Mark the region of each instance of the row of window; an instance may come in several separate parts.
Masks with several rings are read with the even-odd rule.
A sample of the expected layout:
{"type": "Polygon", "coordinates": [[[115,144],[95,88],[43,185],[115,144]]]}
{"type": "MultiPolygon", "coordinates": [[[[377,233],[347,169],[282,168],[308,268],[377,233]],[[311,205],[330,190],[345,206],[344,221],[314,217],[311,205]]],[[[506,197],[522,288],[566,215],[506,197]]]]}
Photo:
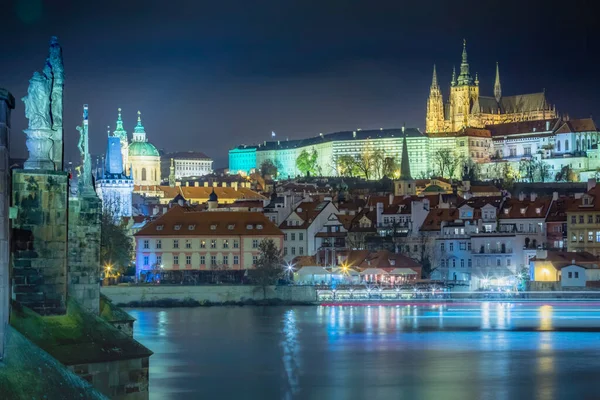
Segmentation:
{"type": "MultiPolygon", "coordinates": [[[[211,241],[201,240],[199,248],[203,249],[207,248],[207,245],[212,249],[222,248],[227,249],[231,247],[235,249],[239,248],[239,240],[235,239],[231,241],[227,239],[220,240],[221,247],[218,246],[219,240],[215,239],[209,240],[211,241]]],[[[186,249],[192,249],[192,241],[188,239],[184,239],[184,245],[186,249]]],[[[150,249],[150,242],[148,239],[144,239],[142,245],[143,249],[150,249]]],[[[173,239],[173,248],[176,249],[180,248],[180,239],[173,239]]],[[[162,249],[162,239],[156,239],[155,248],[158,249],[162,249]]],[[[252,239],[252,248],[257,249],[259,245],[259,239],[252,239]]]]}
{"type": "MultiPolygon", "coordinates": [[[[218,261],[217,256],[210,256],[210,266],[223,265],[229,265],[229,256],[223,254],[220,265],[218,261]]],[[[155,266],[162,266],[162,256],[158,255],[157,254],[155,266]]],[[[192,258],[189,254],[185,258],[185,265],[192,265],[192,258]]],[[[233,262],[232,265],[239,265],[239,256],[234,255],[232,259],[233,262]]],[[[173,259],[173,265],[179,265],[179,256],[174,254],[173,259]]],[[[144,256],[143,261],[144,266],[149,266],[149,256],[144,256]]],[[[206,265],[206,256],[200,256],[200,265],[206,265]]],[[[258,256],[254,255],[253,258],[253,264],[257,264],[256,263],[258,256]]]]}
{"type": "MultiPolygon", "coordinates": [[[[299,255],[303,255],[304,253],[304,247],[300,246],[299,248],[298,246],[298,253],[299,255]]],[[[290,247],[291,255],[296,255],[296,248],[294,247],[290,247]]],[[[288,254],[288,248],[286,247],[284,247],[284,256],[287,256],[288,254]]]]}
{"type": "MultiPolygon", "coordinates": [[[[465,268],[465,259],[460,259],[457,263],[457,259],[442,259],[440,262],[442,268],[456,268],[459,263],[461,268],[465,268]]],[[[497,257],[496,262],[496,266],[502,266],[502,259],[497,257]]],[[[467,258],[467,267],[470,268],[472,267],[472,260],[467,258]]],[[[477,266],[479,267],[483,265],[482,259],[478,258],[477,261],[477,266]]],[[[506,257],[506,266],[511,266],[511,259],[506,257]]],[[[491,263],[490,259],[485,259],[485,265],[489,267],[491,263]]]]}
{"type": "MultiPolygon", "coordinates": [[[[471,243],[469,242],[460,242],[459,245],[459,249],[462,250],[471,250],[471,243]]],[[[448,247],[449,247],[448,251],[454,251],[454,243],[452,242],[450,242],[448,247]]],[[[443,241],[440,245],[440,249],[441,251],[445,251],[445,247],[446,247],[444,242],[443,241]]]]}
{"type": "MultiPolygon", "coordinates": [[[[579,215],[578,217],[572,214],[571,219],[571,223],[574,224],[584,224],[586,219],[585,219],[584,215],[579,215]]],[[[594,216],[592,215],[587,215],[587,223],[590,224],[594,223],[594,216]]],[[[595,222],[596,224],[600,224],[600,214],[599,214],[595,216],[595,222]]]]}
{"type": "MultiPolygon", "coordinates": [[[[304,239],[304,233],[302,232],[298,232],[298,239],[299,241],[303,241],[304,239]]],[[[296,239],[296,233],[291,233],[290,232],[289,237],[291,241],[295,241],[296,239]]],[[[284,241],[288,241],[288,234],[286,233],[284,233],[284,241]]],[[[289,223],[291,221],[288,221],[288,225],[289,223]]],[[[299,221],[295,221],[293,222],[297,222],[299,221]]]]}
{"type": "MultiPolygon", "coordinates": [[[[594,231],[588,231],[588,242],[594,242],[600,243],[600,231],[596,231],[595,234],[595,241],[594,238],[594,231]]],[[[579,238],[579,242],[584,242],[584,238],[585,232],[580,232],[578,235],[575,231],[574,233],[572,233],[571,241],[573,242],[577,242],[578,237],[579,238]]]]}

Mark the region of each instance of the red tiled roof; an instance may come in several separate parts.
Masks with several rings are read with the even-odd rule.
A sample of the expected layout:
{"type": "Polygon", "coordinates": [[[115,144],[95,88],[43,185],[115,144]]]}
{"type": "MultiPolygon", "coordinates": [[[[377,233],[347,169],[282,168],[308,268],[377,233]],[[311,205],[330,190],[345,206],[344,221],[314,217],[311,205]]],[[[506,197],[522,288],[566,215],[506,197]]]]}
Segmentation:
{"type": "Polygon", "coordinates": [[[551,131],[555,129],[560,120],[556,118],[555,119],[528,121],[506,123],[502,124],[489,125],[485,127],[491,132],[492,137],[501,136],[506,136],[530,133],[539,132],[544,132],[548,131],[546,128],[546,122],[549,122],[549,130],[551,131]]]}
{"type": "Polygon", "coordinates": [[[261,213],[257,212],[244,212],[231,211],[215,212],[199,211],[195,208],[189,207],[173,206],[166,214],[144,226],[135,236],[195,236],[199,235],[220,236],[248,235],[255,236],[282,236],[283,232],[261,213]]]}
{"type": "Polygon", "coordinates": [[[583,264],[582,266],[590,265],[595,264],[597,265],[599,261],[598,257],[588,252],[568,252],[547,250],[547,256],[543,258],[534,257],[531,261],[548,261],[552,263],[554,267],[561,268],[574,263],[577,264],[583,264]]]}
{"type": "Polygon", "coordinates": [[[498,214],[499,219],[516,219],[541,218],[545,218],[551,203],[551,198],[546,198],[540,197],[532,201],[529,199],[520,200],[511,198],[506,200],[498,214]]]}
{"type": "Polygon", "coordinates": [[[297,206],[293,211],[295,213],[304,221],[299,225],[287,225],[288,220],[287,218],[278,226],[282,229],[305,229],[309,227],[317,216],[326,208],[330,201],[304,201],[297,206]]]}

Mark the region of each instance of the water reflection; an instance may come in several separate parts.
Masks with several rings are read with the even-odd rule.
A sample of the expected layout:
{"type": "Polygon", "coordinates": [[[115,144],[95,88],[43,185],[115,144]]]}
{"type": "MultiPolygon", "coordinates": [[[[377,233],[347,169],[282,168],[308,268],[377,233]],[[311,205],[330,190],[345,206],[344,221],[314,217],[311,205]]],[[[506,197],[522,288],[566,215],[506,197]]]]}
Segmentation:
{"type": "Polygon", "coordinates": [[[258,399],[331,399],[344,398],[445,399],[522,399],[585,398],[588,393],[594,393],[596,380],[592,375],[600,367],[599,330],[600,307],[552,304],[522,304],[489,302],[432,306],[399,305],[395,306],[269,308],[237,307],[155,310],[133,310],[136,319],[136,338],[155,352],[150,362],[151,399],[223,398],[258,399]],[[563,329],[584,329],[588,332],[558,332],[563,329]],[[235,384],[222,384],[231,380],[235,375],[235,384]]]}
{"type": "Polygon", "coordinates": [[[299,355],[300,351],[297,337],[299,332],[296,323],[296,314],[295,310],[288,310],[283,317],[283,340],[281,344],[283,351],[282,359],[287,381],[285,397],[287,399],[291,399],[294,394],[296,394],[299,388],[299,372],[301,367],[299,355]]]}

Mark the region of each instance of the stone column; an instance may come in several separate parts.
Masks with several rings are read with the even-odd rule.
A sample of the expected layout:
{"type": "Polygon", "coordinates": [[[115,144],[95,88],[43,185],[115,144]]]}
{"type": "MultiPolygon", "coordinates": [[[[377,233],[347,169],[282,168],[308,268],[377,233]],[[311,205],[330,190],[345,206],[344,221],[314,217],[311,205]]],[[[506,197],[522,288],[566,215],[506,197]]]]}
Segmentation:
{"type": "Polygon", "coordinates": [[[9,310],[9,201],[10,196],[9,173],[9,154],[10,120],[11,111],[15,106],[15,99],[8,91],[0,88],[0,360],[2,360],[4,353],[4,349],[6,326],[8,322],[9,310]]]}

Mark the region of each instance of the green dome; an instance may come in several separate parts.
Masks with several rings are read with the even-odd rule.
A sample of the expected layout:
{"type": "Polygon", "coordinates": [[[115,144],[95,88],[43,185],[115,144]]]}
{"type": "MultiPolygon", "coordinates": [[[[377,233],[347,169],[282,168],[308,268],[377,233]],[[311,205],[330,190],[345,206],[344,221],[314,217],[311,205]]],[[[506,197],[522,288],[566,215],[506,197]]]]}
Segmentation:
{"type": "Polygon", "coordinates": [[[423,190],[423,192],[432,193],[437,193],[439,192],[444,193],[445,191],[443,188],[438,185],[430,185],[423,190]]]}
{"type": "Polygon", "coordinates": [[[148,142],[132,142],[129,146],[129,156],[154,156],[159,157],[159,153],[155,146],[148,142]]]}

